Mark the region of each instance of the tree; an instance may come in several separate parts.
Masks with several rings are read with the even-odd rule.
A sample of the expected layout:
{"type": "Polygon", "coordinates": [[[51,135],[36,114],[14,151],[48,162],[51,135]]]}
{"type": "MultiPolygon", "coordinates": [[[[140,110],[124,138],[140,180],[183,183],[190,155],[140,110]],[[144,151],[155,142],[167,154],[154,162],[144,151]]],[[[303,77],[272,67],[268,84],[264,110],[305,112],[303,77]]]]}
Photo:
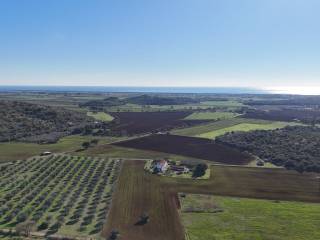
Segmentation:
{"type": "Polygon", "coordinates": [[[99,139],[93,139],[92,141],[91,139],[91,144],[97,145],[99,141],[99,139]]]}
{"type": "Polygon", "coordinates": [[[136,225],[144,225],[149,222],[149,218],[150,219],[148,214],[147,213],[143,213],[140,217],[139,220],[136,225]]]}
{"type": "Polygon", "coordinates": [[[83,142],[82,145],[83,148],[86,149],[90,147],[90,142],[83,142]]]}
{"type": "Polygon", "coordinates": [[[115,230],[112,230],[108,239],[109,240],[114,240],[118,239],[119,235],[119,231],[114,229],[115,230]]]}
{"type": "Polygon", "coordinates": [[[47,229],[49,225],[47,222],[42,222],[38,227],[38,229],[39,231],[47,229]]]}
{"type": "Polygon", "coordinates": [[[208,167],[207,164],[201,164],[203,163],[199,164],[198,164],[193,172],[193,177],[195,178],[200,177],[204,175],[208,167]]]}
{"type": "Polygon", "coordinates": [[[23,222],[27,219],[27,215],[25,213],[21,213],[17,216],[17,220],[19,223],[23,222]]]}

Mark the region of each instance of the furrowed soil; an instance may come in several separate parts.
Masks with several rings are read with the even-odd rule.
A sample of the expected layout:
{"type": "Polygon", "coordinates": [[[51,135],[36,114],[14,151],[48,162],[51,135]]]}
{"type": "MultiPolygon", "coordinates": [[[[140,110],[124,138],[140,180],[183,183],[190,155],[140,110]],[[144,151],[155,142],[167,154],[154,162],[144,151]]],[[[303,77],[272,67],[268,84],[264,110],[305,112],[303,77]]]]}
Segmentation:
{"type": "Polygon", "coordinates": [[[110,113],[116,119],[112,122],[116,124],[112,127],[113,131],[120,131],[130,135],[150,132],[163,131],[169,130],[176,127],[191,126],[207,121],[205,120],[194,120],[186,121],[183,119],[191,113],[188,111],[175,111],[173,112],[124,112],[110,113]]]}
{"type": "Polygon", "coordinates": [[[293,171],[289,171],[282,169],[267,169],[247,167],[220,166],[216,165],[211,167],[211,176],[209,180],[200,180],[182,179],[156,176],[144,171],[144,161],[135,160],[137,161],[125,161],[121,171],[117,188],[114,194],[112,205],[106,224],[103,230],[103,236],[107,237],[113,229],[117,229],[120,233],[122,239],[133,239],[137,240],[152,239],[156,239],[177,240],[184,239],[184,232],[179,217],[178,212],[179,204],[177,200],[177,192],[206,194],[276,200],[300,201],[320,203],[319,181],[316,177],[316,174],[301,174],[293,171]],[[150,221],[144,225],[136,225],[142,213],[147,213],[150,217],[150,221]]]}
{"type": "Polygon", "coordinates": [[[125,161],[121,171],[121,175],[117,184],[117,190],[116,190],[107,222],[103,230],[103,236],[107,237],[113,229],[117,229],[120,233],[121,239],[150,240],[150,239],[157,240],[177,240],[184,239],[184,234],[182,226],[180,222],[178,212],[176,211],[177,207],[174,192],[168,191],[161,183],[161,178],[152,175],[144,171],[144,161],[125,161]],[[139,218],[143,213],[147,213],[151,220],[145,225],[138,225],[139,218]]]}
{"type": "Polygon", "coordinates": [[[209,139],[199,138],[172,135],[156,134],[158,135],[151,135],[146,137],[138,138],[132,140],[115,143],[115,145],[124,147],[140,149],[149,150],[168,153],[187,156],[190,157],[228,164],[235,164],[244,165],[249,163],[252,159],[249,155],[242,153],[236,149],[215,143],[209,139]]]}

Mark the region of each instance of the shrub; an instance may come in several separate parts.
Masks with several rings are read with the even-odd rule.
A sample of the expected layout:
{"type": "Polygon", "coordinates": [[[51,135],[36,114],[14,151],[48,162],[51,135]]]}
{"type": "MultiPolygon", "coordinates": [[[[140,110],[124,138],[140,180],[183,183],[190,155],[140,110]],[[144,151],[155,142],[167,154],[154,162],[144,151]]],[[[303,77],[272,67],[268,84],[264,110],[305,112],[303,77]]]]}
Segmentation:
{"type": "Polygon", "coordinates": [[[195,178],[203,176],[208,168],[207,164],[198,164],[193,172],[193,177],[195,178]]]}
{"type": "Polygon", "coordinates": [[[42,222],[38,227],[37,229],[40,231],[43,230],[47,229],[49,225],[47,222],[42,222]]]}

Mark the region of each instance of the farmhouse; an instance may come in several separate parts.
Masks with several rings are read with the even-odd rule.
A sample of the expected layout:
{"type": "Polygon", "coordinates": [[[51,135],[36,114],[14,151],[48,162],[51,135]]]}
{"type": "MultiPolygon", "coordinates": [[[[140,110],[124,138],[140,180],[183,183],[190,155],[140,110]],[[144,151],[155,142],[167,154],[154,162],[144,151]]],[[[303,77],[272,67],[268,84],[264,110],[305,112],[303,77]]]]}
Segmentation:
{"type": "Polygon", "coordinates": [[[157,160],[153,162],[154,166],[154,169],[158,172],[165,172],[168,168],[169,166],[167,161],[165,160],[157,160]]]}

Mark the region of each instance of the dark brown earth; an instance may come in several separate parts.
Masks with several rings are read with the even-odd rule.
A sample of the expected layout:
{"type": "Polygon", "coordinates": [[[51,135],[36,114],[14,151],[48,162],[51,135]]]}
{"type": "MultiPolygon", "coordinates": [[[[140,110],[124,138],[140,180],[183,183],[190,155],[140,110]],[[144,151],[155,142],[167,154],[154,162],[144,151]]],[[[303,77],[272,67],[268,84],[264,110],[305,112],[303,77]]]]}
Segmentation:
{"type": "Polygon", "coordinates": [[[138,240],[184,240],[184,232],[179,217],[178,211],[179,205],[176,197],[178,192],[190,193],[211,194],[240,197],[295,201],[320,202],[319,182],[316,178],[317,174],[302,174],[292,171],[288,171],[284,169],[274,169],[243,167],[225,166],[213,166],[211,169],[211,176],[209,180],[202,180],[182,179],[153,175],[143,170],[145,162],[139,160],[133,161],[125,161],[122,169],[116,191],[115,191],[111,208],[107,221],[102,233],[103,237],[107,237],[113,229],[117,229],[120,233],[120,239],[127,240],[131,239],[138,240]],[[139,218],[142,213],[148,213],[150,220],[146,225],[136,225],[139,218]]]}
{"type": "Polygon", "coordinates": [[[252,159],[249,155],[242,153],[238,150],[233,148],[218,144],[208,139],[182,136],[162,134],[153,135],[122,142],[115,143],[115,145],[124,147],[133,148],[156,151],[180,155],[202,159],[217,162],[228,164],[246,164],[252,159]]]}

